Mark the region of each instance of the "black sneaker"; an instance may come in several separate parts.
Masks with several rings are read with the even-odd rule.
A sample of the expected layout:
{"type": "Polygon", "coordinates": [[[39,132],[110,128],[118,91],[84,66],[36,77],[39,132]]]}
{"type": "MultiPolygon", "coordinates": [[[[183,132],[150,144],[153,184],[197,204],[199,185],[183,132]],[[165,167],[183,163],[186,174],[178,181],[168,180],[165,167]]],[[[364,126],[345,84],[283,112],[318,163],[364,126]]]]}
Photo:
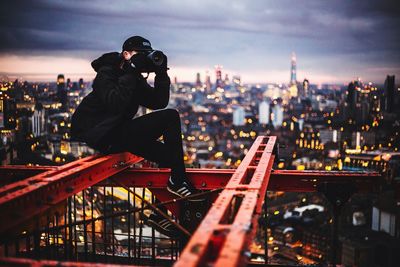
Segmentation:
{"type": "MultiPolygon", "coordinates": [[[[167,184],[167,190],[172,193],[180,197],[188,197],[195,194],[200,193],[200,191],[196,190],[192,185],[187,182],[186,181],[178,184],[177,182],[173,182],[171,178],[172,177],[170,177],[167,184]]],[[[205,199],[201,196],[197,197],[195,197],[187,199],[189,201],[204,201],[205,199]]]]}
{"type": "Polygon", "coordinates": [[[144,223],[149,226],[152,227],[159,232],[165,235],[170,237],[175,236],[179,233],[178,232],[174,225],[167,219],[162,216],[155,213],[151,213],[149,217],[145,216],[143,216],[144,223]]]}

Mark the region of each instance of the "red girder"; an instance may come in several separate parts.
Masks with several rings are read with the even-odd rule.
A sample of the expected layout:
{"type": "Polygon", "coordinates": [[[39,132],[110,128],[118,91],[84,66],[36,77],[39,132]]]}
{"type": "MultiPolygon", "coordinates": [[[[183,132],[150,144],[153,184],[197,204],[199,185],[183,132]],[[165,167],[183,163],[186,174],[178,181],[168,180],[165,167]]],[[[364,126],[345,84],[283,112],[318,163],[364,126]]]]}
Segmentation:
{"type": "Polygon", "coordinates": [[[260,136],[255,141],[247,154],[228,182],[226,187],[219,196],[193,235],[175,266],[180,266],[184,267],[193,266],[206,266],[210,264],[214,266],[241,266],[246,264],[248,255],[244,252],[248,247],[257,227],[257,221],[260,214],[267,188],[274,157],[272,154],[276,139],[274,136],[268,137],[260,136]],[[234,211],[230,210],[232,206],[238,207],[234,211]],[[235,215],[231,213],[237,211],[235,215]]]}
{"type": "MultiPolygon", "coordinates": [[[[38,260],[22,258],[10,258],[12,257],[7,258],[3,257],[2,259],[0,256],[0,265],[3,266],[19,266],[17,267],[26,266],[38,267],[43,266],[48,267],[52,266],[63,267],[121,267],[121,265],[113,264],[95,263],[73,262],[62,261],[46,260],[38,260]]],[[[129,265],[132,267],[135,265],[129,265]]],[[[122,265],[125,266],[127,265],[122,265]]]]}
{"type": "MultiPolygon", "coordinates": [[[[354,182],[360,192],[370,191],[374,189],[381,175],[376,172],[357,172],[335,171],[302,171],[280,170],[272,170],[268,187],[268,191],[303,192],[313,192],[317,191],[317,185],[324,182],[334,182],[338,183],[351,181],[354,182]]],[[[113,176],[113,178],[118,180],[122,184],[133,187],[143,187],[159,189],[165,189],[168,178],[170,174],[170,169],[144,168],[141,169],[128,169],[113,176]]],[[[187,173],[188,177],[197,188],[208,190],[225,187],[235,171],[234,169],[187,169],[187,173]]],[[[110,186],[110,183],[106,180],[98,184],[110,186]]]]}
{"type": "MultiPolygon", "coordinates": [[[[373,191],[381,175],[377,172],[361,172],[339,171],[324,171],[306,170],[302,171],[290,170],[272,170],[268,187],[268,191],[303,192],[316,192],[318,184],[325,182],[346,182],[350,181],[354,182],[360,192],[373,191]]],[[[145,187],[153,189],[165,189],[168,178],[170,174],[170,169],[166,168],[146,168],[134,169],[128,168],[111,176],[125,186],[136,187],[145,187]]],[[[187,173],[188,179],[198,188],[207,190],[225,187],[227,183],[234,173],[235,169],[194,169],[188,168],[187,173]]],[[[33,174],[44,172],[56,168],[51,166],[11,166],[0,166],[0,182],[3,181],[4,174],[8,174],[7,179],[17,179],[12,176],[17,176],[21,181],[22,177],[29,177],[33,174]]],[[[99,186],[117,186],[105,180],[98,183],[99,186]]]]}
{"type": "Polygon", "coordinates": [[[122,153],[106,156],[93,156],[78,160],[68,164],[47,171],[17,182],[0,187],[0,209],[2,218],[8,218],[0,220],[0,234],[4,234],[8,230],[44,211],[70,196],[81,191],[86,188],[99,182],[128,167],[128,165],[142,160],[143,159],[129,153],[122,153]]]}

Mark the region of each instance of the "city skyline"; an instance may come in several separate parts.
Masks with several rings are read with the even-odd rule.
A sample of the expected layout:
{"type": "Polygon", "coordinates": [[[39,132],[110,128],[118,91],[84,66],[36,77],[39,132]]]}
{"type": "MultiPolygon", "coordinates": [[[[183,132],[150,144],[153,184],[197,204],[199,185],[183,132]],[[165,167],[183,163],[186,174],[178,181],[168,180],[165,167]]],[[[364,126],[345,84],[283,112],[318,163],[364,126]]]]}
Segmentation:
{"type": "Polygon", "coordinates": [[[177,76],[179,81],[193,81],[199,71],[203,79],[207,70],[213,73],[213,66],[219,64],[224,66],[224,73],[241,76],[246,83],[289,82],[291,52],[295,52],[297,56],[297,72],[298,82],[306,78],[312,83],[346,83],[359,77],[382,85],[387,74],[400,76],[400,54],[397,48],[399,41],[398,14],[399,8],[394,1],[361,1],[326,3],[311,0],[304,3],[273,2],[257,1],[249,5],[237,1],[233,2],[191,1],[183,3],[168,0],[149,3],[138,1],[121,1],[109,8],[104,1],[76,2],[30,1],[3,1],[0,16],[2,23],[0,33],[3,37],[0,47],[0,74],[19,76],[31,81],[53,81],[56,74],[63,73],[74,80],[80,77],[91,79],[95,74],[90,65],[91,61],[107,51],[119,51],[123,40],[132,35],[141,35],[151,40],[154,48],[163,50],[169,57],[171,78],[177,76]]]}

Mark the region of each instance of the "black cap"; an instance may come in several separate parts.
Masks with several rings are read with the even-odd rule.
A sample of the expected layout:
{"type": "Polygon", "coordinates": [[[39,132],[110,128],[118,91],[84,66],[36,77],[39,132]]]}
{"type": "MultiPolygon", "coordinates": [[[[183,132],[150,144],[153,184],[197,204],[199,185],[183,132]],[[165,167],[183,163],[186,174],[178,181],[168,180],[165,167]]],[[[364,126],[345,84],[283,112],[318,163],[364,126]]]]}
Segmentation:
{"type": "Polygon", "coordinates": [[[123,51],[133,51],[131,50],[140,51],[149,51],[153,50],[151,46],[151,45],[150,41],[140,36],[132,36],[125,41],[122,47],[123,51]]]}

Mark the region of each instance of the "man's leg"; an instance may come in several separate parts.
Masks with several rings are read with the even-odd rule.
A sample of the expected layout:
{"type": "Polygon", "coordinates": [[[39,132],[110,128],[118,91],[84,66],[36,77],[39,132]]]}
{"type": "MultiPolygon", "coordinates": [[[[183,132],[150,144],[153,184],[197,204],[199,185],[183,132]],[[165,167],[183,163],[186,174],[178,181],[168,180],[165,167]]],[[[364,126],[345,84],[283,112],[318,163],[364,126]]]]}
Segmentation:
{"type": "MultiPolygon", "coordinates": [[[[182,198],[196,193],[197,191],[186,179],[185,168],[183,160],[183,154],[181,130],[179,114],[176,110],[170,109],[166,109],[147,114],[124,123],[119,129],[115,129],[110,141],[113,151],[128,151],[152,161],[162,164],[171,168],[171,176],[167,184],[167,190],[182,198]],[[156,140],[163,135],[164,142],[156,140]]],[[[190,201],[201,201],[205,198],[191,198],[190,201]]]]}
{"type": "Polygon", "coordinates": [[[115,150],[120,151],[128,151],[149,160],[171,168],[171,175],[175,182],[182,182],[185,178],[185,168],[183,160],[183,152],[181,132],[181,127],[179,113],[173,109],[166,109],[153,112],[134,119],[127,122],[113,132],[112,138],[115,140],[110,140],[115,150]],[[157,141],[162,135],[165,142],[157,141]]]}

